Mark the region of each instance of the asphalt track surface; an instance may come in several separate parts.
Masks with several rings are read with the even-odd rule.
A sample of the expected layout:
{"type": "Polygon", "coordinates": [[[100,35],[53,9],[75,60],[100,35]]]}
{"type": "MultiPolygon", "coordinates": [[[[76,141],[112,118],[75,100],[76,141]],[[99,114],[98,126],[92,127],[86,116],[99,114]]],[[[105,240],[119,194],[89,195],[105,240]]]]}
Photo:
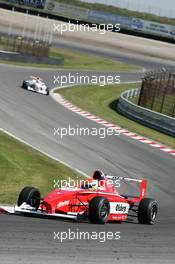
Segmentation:
{"type": "MultiPolygon", "coordinates": [[[[175,185],[174,181],[175,161],[173,156],[124,136],[113,136],[102,139],[95,137],[65,137],[61,140],[53,135],[53,128],[75,126],[92,128],[101,126],[66,109],[48,97],[29,92],[20,88],[21,80],[32,74],[38,75],[47,80],[49,85],[53,87],[53,76],[61,73],[61,71],[29,69],[4,65],[0,65],[0,127],[5,129],[43,151],[89,174],[98,167],[108,173],[132,177],[146,177],[149,182],[149,196],[154,197],[159,203],[158,223],[153,226],[139,225],[136,221],[119,224],[113,224],[109,223],[104,226],[94,225],[86,223],[78,223],[4,215],[0,215],[0,263],[113,263],[174,263],[175,255],[175,185]],[[121,236],[120,240],[108,240],[103,243],[98,240],[65,240],[62,244],[59,239],[54,240],[54,232],[68,232],[69,228],[73,231],[115,232],[119,231],[121,236]]],[[[141,73],[121,74],[121,81],[134,81],[140,79],[141,73]]],[[[145,61],[145,66],[149,68],[149,62],[145,61]]]]}

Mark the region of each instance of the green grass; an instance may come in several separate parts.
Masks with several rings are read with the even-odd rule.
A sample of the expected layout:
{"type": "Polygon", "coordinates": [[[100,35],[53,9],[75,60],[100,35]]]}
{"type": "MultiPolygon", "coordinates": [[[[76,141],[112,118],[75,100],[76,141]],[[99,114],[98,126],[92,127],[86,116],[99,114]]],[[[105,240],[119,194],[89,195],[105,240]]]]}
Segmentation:
{"type": "Polygon", "coordinates": [[[158,96],[155,98],[152,110],[155,111],[160,112],[162,108],[162,112],[160,113],[166,114],[164,115],[168,115],[172,117],[173,112],[174,108],[175,100],[175,96],[166,94],[164,97],[164,102],[163,100],[163,96],[158,96]],[[163,102],[163,109],[162,106],[162,100],[163,102]]]}
{"type": "Polygon", "coordinates": [[[139,87],[139,84],[131,84],[113,85],[101,87],[102,86],[77,86],[69,88],[63,89],[56,91],[61,94],[70,101],[77,106],[111,122],[113,122],[118,125],[131,131],[139,134],[153,139],[173,148],[175,148],[175,141],[173,137],[164,134],[133,121],[116,112],[115,108],[117,101],[116,101],[119,97],[122,92],[128,89],[139,87]]]}
{"type": "Polygon", "coordinates": [[[55,69],[62,68],[59,64],[59,66],[57,65],[41,64],[29,63],[25,63],[12,61],[0,60],[0,64],[5,64],[17,66],[29,67],[44,68],[51,68],[55,69]]]}
{"type": "Polygon", "coordinates": [[[64,68],[75,69],[86,69],[102,71],[131,71],[138,70],[141,69],[137,66],[131,64],[127,64],[117,61],[109,59],[105,59],[97,56],[86,55],[82,53],[65,49],[57,48],[52,48],[50,55],[50,57],[57,58],[63,57],[65,59],[64,68]]]}
{"type": "Polygon", "coordinates": [[[138,96],[134,97],[128,99],[135,104],[138,104],[139,98],[138,96]]]}
{"type": "Polygon", "coordinates": [[[37,186],[41,191],[43,195],[45,195],[54,188],[54,178],[57,182],[58,179],[65,179],[69,177],[72,179],[77,179],[77,177],[83,177],[71,169],[58,162],[57,162],[26,145],[18,141],[4,133],[0,132],[0,204],[7,203],[16,203],[20,190],[25,186],[37,186]]]}
{"type": "Polygon", "coordinates": [[[0,60],[0,63],[10,64],[13,65],[30,67],[49,68],[56,68],[69,69],[85,70],[106,71],[136,71],[141,69],[141,68],[135,65],[130,64],[126,64],[121,62],[109,59],[105,59],[100,57],[94,56],[86,55],[82,53],[59,48],[52,48],[50,52],[50,57],[53,58],[65,58],[64,65],[57,65],[39,64],[23,62],[0,60]]]}
{"type": "MultiPolygon", "coordinates": [[[[148,104],[144,107],[146,107],[152,110],[169,116],[172,117],[174,117],[173,114],[175,99],[175,97],[172,95],[165,95],[165,99],[164,99],[162,111],[161,110],[163,97],[161,96],[157,96],[154,101],[153,108],[151,109],[150,104],[151,106],[151,101],[146,103],[148,104]]],[[[137,104],[138,104],[139,97],[137,96],[138,97],[130,98],[129,100],[134,103],[137,104]]]]}

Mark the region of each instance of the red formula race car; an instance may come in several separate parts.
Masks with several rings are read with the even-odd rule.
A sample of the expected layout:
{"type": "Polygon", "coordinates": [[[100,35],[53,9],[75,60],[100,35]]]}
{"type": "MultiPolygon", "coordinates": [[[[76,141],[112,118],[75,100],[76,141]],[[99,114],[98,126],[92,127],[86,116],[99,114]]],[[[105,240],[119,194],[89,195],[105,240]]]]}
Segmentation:
{"type": "Polygon", "coordinates": [[[58,188],[54,190],[42,199],[39,190],[33,187],[25,187],[19,195],[18,201],[18,205],[12,208],[5,206],[0,208],[0,212],[6,212],[10,213],[40,216],[74,219],[78,221],[89,221],[96,224],[104,224],[109,221],[116,221],[120,222],[125,221],[129,218],[134,216],[138,218],[139,223],[144,224],[154,224],[156,220],[158,208],[157,202],[151,198],[146,198],[147,181],[144,179],[140,180],[136,179],[105,175],[102,171],[95,171],[92,178],[84,180],[75,188],[70,187],[58,188]],[[123,195],[119,194],[115,187],[122,181],[129,183],[136,183],[140,185],[139,194],[138,196],[123,195]]]}

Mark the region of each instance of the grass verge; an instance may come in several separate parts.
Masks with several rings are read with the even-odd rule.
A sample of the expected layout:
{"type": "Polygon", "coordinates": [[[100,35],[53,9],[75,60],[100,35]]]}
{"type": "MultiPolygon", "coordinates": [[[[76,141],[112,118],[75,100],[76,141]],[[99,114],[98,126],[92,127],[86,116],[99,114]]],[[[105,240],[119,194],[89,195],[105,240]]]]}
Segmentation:
{"type": "MultiPolygon", "coordinates": [[[[163,102],[162,94],[161,96],[157,96],[154,100],[153,108],[151,109],[151,102],[152,104],[151,100],[148,105],[148,102],[146,107],[149,108],[152,110],[165,115],[172,117],[175,117],[175,116],[173,116],[174,104],[174,97],[171,95],[165,95],[164,100],[163,102]],[[163,103],[163,108],[162,105],[162,101],[163,103]]],[[[138,105],[139,101],[139,96],[137,97],[132,98],[129,100],[138,105]]]]}
{"type": "Polygon", "coordinates": [[[118,125],[133,132],[134,132],[160,142],[175,149],[175,141],[173,137],[164,134],[155,130],[142,125],[129,119],[118,113],[115,109],[117,100],[122,92],[129,89],[135,88],[139,86],[138,82],[137,84],[129,84],[113,85],[101,87],[102,86],[77,86],[59,90],[57,92],[63,95],[67,99],[77,106],[111,122],[113,122],[118,125]]]}
{"type": "Polygon", "coordinates": [[[1,204],[5,203],[9,204],[16,203],[19,193],[22,188],[26,186],[37,186],[41,191],[42,195],[45,195],[53,189],[54,189],[54,180],[68,179],[69,177],[72,179],[77,179],[77,177],[84,177],[73,170],[54,160],[33,149],[2,132],[0,132],[0,202],[1,204]]]}
{"type": "Polygon", "coordinates": [[[86,69],[102,71],[113,71],[132,71],[141,69],[141,68],[135,65],[123,63],[121,62],[109,59],[102,58],[97,56],[93,56],[81,53],[81,52],[67,50],[67,49],[56,48],[52,48],[50,53],[50,57],[57,58],[63,57],[65,61],[64,66],[64,68],[75,69],[86,69]]]}
{"type": "Polygon", "coordinates": [[[141,68],[135,65],[130,64],[126,64],[121,62],[109,59],[105,59],[100,57],[94,56],[86,55],[82,53],[59,48],[52,48],[50,52],[50,57],[53,58],[64,58],[64,65],[56,65],[38,64],[23,62],[25,63],[10,61],[0,60],[0,63],[13,64],[13,65],[22,66],[32,67],[47,68],[54,68],[73,69],[89,70],[104,71],[116,71],[136,71],[141,69],[141,68]]]}

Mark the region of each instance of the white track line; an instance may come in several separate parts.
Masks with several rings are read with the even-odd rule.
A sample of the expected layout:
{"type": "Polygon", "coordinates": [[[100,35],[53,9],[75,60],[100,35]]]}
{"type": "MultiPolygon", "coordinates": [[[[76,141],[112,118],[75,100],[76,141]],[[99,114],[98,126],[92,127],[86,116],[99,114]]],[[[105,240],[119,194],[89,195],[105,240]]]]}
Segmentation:
{"type": "Polygon", "coordinates": [[[43,151],[42,151],[38,148],[16,136],[10,132],[2,128],[0,128],[0,132],[1,131],[12,137],[17,140],[25,144],[39,152],[54,160],[61,163],[69,168],[74,170],[78,173],[86,177],[89,177],[86,173],[76,168],[71,166],[67,163],[47,153],[43,151]]]}

